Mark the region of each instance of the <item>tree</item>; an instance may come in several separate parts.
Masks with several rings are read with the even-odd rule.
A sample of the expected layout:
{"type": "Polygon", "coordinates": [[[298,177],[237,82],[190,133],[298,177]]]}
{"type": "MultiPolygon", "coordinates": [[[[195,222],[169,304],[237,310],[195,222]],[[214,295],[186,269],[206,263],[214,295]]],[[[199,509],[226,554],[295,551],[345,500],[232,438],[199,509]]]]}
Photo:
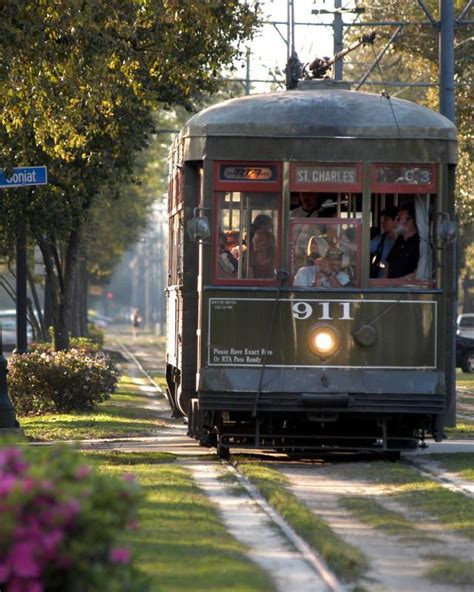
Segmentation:
{"type": "MultiPolygon", "coordinates": [[[[224,3],[214,0],[67,0],[57,3],[40,0],[4,0],[0,8],[0,162],[3,167],[39,163],[48,165],[50,185],[32,190],[27,198],[20,200],[8,189],[1,206],[2,219],[12,221],[26,214],[30,231],[41,248],[51,292],[56,349],[67,348],[71,323],[70,314],[84,242],[86,226],[93,206],[99,208],[103,197],[115,193],[118,185],[130,180],[135,154],[146,146],[154,129],[153,110],[176,104],[190,108],[197,97],[216,88],[218,71],[222,65],[230,64],[239,51],[240,44],[251,35],[258,22],[258,1],[228,0],[224,3]]],[[[9,222],[2,230],[12,235],[13,225],[9,222]]]]}

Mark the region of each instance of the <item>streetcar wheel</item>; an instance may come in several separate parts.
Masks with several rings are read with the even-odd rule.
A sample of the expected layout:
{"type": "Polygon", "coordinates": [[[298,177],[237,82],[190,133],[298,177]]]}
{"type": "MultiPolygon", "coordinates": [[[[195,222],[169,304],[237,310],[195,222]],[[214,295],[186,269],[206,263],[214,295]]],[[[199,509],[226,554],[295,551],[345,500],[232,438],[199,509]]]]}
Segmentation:
{"type": "Polygon", "coordinates": [[[463,356],[461,362],[461,367],[464,373],[474,373],[474,351],[467,351],[463,356]]]}

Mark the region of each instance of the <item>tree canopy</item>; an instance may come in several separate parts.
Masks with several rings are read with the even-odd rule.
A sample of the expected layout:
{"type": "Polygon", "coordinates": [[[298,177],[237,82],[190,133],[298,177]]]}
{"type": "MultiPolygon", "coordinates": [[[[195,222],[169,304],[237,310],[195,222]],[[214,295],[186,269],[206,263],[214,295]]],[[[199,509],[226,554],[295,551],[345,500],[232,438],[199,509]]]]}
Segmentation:
{"type": "Polygon", "coordinates": [[[258,2],[202,0],[42,0],[4,0],[0,7],[0,168],[46,163],[49,173],[49,186],[32,190],[19,201],[17,192],[9,189],[2,194],[0,231],[12,238],[15,218],[27,215],[30,231],[41,247],[54,294],[55,334],[63,346],[67,346],[68,313],[85,236],[83,230],[93,205],[97,207],[99,199],[116,191],[117,185],[130,180],[136,153],[147,145],[154,131],[154,110],[178,104],[188,108],[204,93],[215,89],[218,82],[217,74],[221,67],[232,63],[242,42],[250,36],[258,22],[258,2]]]}

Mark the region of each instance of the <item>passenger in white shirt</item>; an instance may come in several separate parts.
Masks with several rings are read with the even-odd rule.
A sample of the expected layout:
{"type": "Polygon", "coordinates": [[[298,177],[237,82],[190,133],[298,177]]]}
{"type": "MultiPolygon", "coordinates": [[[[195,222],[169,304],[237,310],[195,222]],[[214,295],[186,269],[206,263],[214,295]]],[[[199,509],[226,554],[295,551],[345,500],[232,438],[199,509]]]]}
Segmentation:
{"type": "Polygon", "coordinates": [[[350,283],[350,276],[341,270],[343,256],[342,252],[336,249],[328,249],[324,257],[320,259],[313,265],[300,268],[296,274],[294,280],[293,285],[303,287],[328,288],[339,288],[348,286],[350,283]]]}

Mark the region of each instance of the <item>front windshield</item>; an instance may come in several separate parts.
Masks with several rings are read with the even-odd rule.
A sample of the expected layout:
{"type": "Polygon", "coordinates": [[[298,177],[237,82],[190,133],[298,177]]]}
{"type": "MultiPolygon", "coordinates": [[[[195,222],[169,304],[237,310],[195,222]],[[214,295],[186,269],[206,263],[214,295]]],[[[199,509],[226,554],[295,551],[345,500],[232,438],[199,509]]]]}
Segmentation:
{"type": "Polygon", "coordinates": [[[290,267],[293,286],[319,289],[324,288],[352,288],[360,285],[360,221],[337,218],[302,218],[290,220],[290,267]]]}

